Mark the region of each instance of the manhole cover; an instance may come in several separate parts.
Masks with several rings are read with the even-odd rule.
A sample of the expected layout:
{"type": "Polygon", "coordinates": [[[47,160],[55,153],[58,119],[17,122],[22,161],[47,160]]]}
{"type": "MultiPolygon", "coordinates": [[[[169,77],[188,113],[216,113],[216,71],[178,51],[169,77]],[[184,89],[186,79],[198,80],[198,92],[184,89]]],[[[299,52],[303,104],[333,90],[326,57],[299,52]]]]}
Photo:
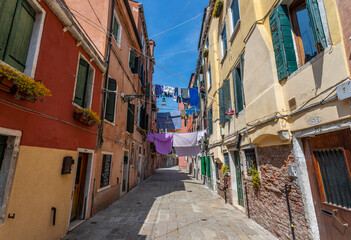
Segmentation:
{"type": "Polygon", "coordinates": [[[97,224],[97,222],[94,222],[94,221],[89,224],[97,224]]]}

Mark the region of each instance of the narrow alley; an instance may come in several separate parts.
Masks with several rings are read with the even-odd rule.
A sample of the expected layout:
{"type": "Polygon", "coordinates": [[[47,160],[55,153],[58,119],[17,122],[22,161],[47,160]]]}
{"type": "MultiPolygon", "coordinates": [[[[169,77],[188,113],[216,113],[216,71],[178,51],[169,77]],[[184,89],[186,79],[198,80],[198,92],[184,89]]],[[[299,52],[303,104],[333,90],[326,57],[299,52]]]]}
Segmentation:
{"type": "Polygon", "coordinates": [[[66,236],[65,240],[88,239],[180,239],[274,239],[276,238],[257,223],[247,218],[243,213],[229,205],[225,205],[218,195],[203,186],[201,182],[193,178],[189,175],[179,170],[177,165],[176,167],[160,169],[151,177],[124,197],[114,203],[109,207],[94,216],[75,229],[66,236]]]}

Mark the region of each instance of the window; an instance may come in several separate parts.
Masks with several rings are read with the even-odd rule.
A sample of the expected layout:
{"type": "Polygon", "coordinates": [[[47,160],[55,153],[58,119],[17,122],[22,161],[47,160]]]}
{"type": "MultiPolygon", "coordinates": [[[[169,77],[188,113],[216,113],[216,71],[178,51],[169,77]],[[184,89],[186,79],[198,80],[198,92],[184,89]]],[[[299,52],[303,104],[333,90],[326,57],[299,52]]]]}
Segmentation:
{"type": "Polygon", "coordinates": [[[350,169],[347,165],[347,158],[345,154],[345,149],[341,148],[336,149],[331,149],[316,151],[313,152],[314,156],[315,156],[318,168],[318,175],[321,180],[322,184],[322,189],[324,201],[328,202],[328,203],[351,209],[351,174],[350,169]]]}
{"type": "Polygon", "coordinates": [[[226,28],[226,24],[224,24],[223,27],[220,38],[221,42],[221,45],[222,57],[224,57],[226,53],[227,49],[227,39],[226,28]]]}
{"type": "Polygon", "coordinates": [[[134,121],[135,109],[135,105],[130,103],[128,103],[127,116],[127,122],[126,131],[130,133],[133,133],[134,131],[134,121]]]}
{"type": "Polygon", "coordinates": [[[110,155],[104,154],[103,157],[102,162],[101,177],[100,184],[100,188],[102,188],[110,185],[110,177],[111,169],[112,155],[110,155]]]}
{"type": "Polygon", "coordinates": [[[230,165],[229,154],[227,153],[225,153],[223,154],[224,158],[224,163],[227,167],[228,165],[228,169],[230,172],[230,165]]]}
{"type": "Polygon", "coordinates": [[[298,62],[301,67],[302,66],[327,47],[327,43],[325,31],[321,18],[319,4],[323,4],[322,1],[308,0],[296,0],[288,7],[285,5],[278,5],[269,17],[272,37],[272,41],[275,54],[277,72],[279,81],[287,78],[292,73],[298,69],[298,62]],[[298,61],[297,60],[296,56],[298,56],[298,61]],[[297,52],[295,52],[295,46],[297,52]]]}
{"type": "Polygon", "coordinates": [[[129,61],[129,68],[130,68],[132,73],[135,74],[137,74],[139,70],[139,58],[137,56],[136,52],[134,50],[130,50],[129,61]]]}
{"type": "Polygon", "coordinates": [[[232,73],[234,90],[234,99],[235,109],[236,115],[244,109],[245,100],[244,96],[243,81],[244,56],[242,54],[241,57],[240,61],[236,67],[234,68],[232,73]]]}
{"type": "Polygon", "coordinates": [[[121,42],[122,28],[122,27],[117,16],[116,12],[114,12],[113,26],[112,31],[113,36],[118,46],[120,47],[121,42]]]}
{"type": "MultiPolygon", "coordinates": [[[[7,145],[7,141],[8,137],[6,136],[5,136],[0,135],[0,170],[1,172],[3,160],[5,152],[5,150],[7,145]]],[[[1,203],[1,200],[0,202],[1,203]]],[[[1,207],[1,204],[0,205],[1,207]]]]}
{"type": "Polygon", "coordinates": [[[105,119],[113,123],[115,119],[116,98],[117,86],[116,79],[109,78],[107,96],[106,111],[105,115],[105,119]]]}
{"type": "Polygon", "coordinates": [[[141,34],[141,40],[142,46],[142,50],[145,56],[145,41],[144,34],[141,34]]]}
{"type": "Polygon", "coordinates": [[[239,1],[240,0],[232,0],[229,11],[231,16],[230,20],[231,26],[231,33],[234,34],[238,26],[240,19],[239,1]]]}
{"type": "Polygon", "coordinates": [[[251,176],[251,169],[257,169],[257,163],[255,149],[251,148],[253,149],[246,149],[244,150],[246,161],[246,167],[247,175],[250,176],[251,176]]]}
{"type": "Polygon", "coordinates": [[[309,61],[326,47],[325,38],[320,16],[319,11],[318,4],[315,0],[313,4],[311,0],[295,0],[290,7],[290,11],[293,28],[300,66],[304,64],[309,61]],[[316,32],[314,37],[314,31],[316,32]]]}
{"type": "Polygon", "coordinates": [[[142,124],[140,123],[141,119],[141,110],[142,106],[140,102],[141,101],[138,101],[137,110],[137,126],[141,127],[139,126],[142,124]]]}
{"type": "Polygon", "coordinates": [[[211,87],[212,80],[211,79],[211,67],[209,64],[207,72],[207,89],[210,89],[211,87]]]}
{"type": "Polygon", "coordinates": [[[26,0],[2,0],[0,12],[0,59],[12,66],[23,72],[26,67],[26,62],[34,25],[36,16],[36,12],[26,0]]]}
{"type": "Polygon", "coordinates": [[[88,62],[81,58],[79,62],[78,70],[75,89],[74,100],[73,102],[79,106],[83,108],[90,108],[92,95],[93,85],[93,73],[94,71],[90,66],[88,62]]]}
{"type": "Polygon", "coordinates": [[[205,42],[205,48],[208,49],[209,47],[209,40],[208,35],[205,42]]]}
{"type": "Polygon", "coordinates": [[[208,123],[209,135],[212,135],[213,131],[213,115],[212,106],[208,111],[208,123]]]}

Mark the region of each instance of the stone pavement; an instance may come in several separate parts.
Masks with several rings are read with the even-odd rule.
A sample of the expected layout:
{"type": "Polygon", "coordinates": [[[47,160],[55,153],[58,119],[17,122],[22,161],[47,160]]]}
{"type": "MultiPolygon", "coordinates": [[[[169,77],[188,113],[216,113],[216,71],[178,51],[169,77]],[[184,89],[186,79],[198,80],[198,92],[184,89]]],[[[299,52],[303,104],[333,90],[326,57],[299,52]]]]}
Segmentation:
{"type": "Polygon", "coordinates": [[[224,204],[224,202],[219,196],[185,173],[178,170],[178,166],[173,168],[161,169],[157,170],[156,174],[151,177],[106,209],[100,212],[70,232],[64,239],[69,240],[84,239],[82,240],[117,239],[126,239],[130,240],[137,239],[197,239],[201,240],[206,239],[240,239],[244,240],[251,239],[265,239],[270,240],[277,239],[261,226],[249,219],[240,211],[233,208],[232,206],[224,204]]]}

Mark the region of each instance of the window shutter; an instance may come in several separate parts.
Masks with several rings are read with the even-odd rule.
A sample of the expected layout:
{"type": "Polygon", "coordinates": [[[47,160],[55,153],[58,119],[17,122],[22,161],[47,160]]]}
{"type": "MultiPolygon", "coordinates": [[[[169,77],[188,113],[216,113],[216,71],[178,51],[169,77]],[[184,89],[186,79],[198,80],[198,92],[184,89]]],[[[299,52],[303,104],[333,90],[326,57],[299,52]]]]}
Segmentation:
{"type": "Polygon", "coordinates": [[[220,124],[224,124],[225,122],[225,117],[224,112],[225,114],[224,96],[224,92],[223,87],[222,87],[218,89],[219,95],[219,110],[220,120],[220,124]]]}
{"type": "Polygon", "coordinates": [[[135,109],[135,105],[130,103],[128,103],[128,107],[127,120],[127,132],[132,133],[134,132],[134,119],[135,109]]]}
{"type": "Polygon", "coordinates": [[[0,3],[0,54],[0,59],[3,60],[4,58],[5,49],[7,44],[8,36],[10,35],[11,27],[11,26],[15,13],[17,1],[13,0],[2,0],[0,3]]]}
{"type": "Polygon", "coordinates": [[[206,175],[206,169],[205,156],[202,156],[201,159],[201,173],[202,175],[206,175]]]}
{"type": "Polygon", "coordinates": [[[119,31],[118,26],[119,28],[117,20],[115,17],[114,19],[112,32],[114,37],[117,42],[118,40],[118,29],[119,31]]]}
{"type": "Polygon", "coordinates": [[[211,157],[209,156],[205,157],[208,159],[206,159],[207,165],[207,170],[206,168],[207,172],[207,177],[210,178],[211,178],[211,157]]]}
{"type": "Polygon", "coordinates": [[[75,101],[73,102],[82,107],[85,107],[84,104],[86,89],[87,82],[89,69],[89,65],[85,60],[81,59],[80,58],[79,64],[77,80],[76,85],[74,100],[75,101]]]}
{"type": "Polygon", "coordinates": [[[230,88],[229,80],[224,80],[223,82],[224,100],[224,112],[223,112],[225,120],[225,123],[229,121],[230,121],[231,115],[225,115],[226,110],[227,111],[230,111],[232,107],[231,106],[230,88]]]}
{"type": "MultiPolygon", "coordinates": [[[[15,13],[14,20],[13,18],[12,26],[9,37],[7,46],[5,50],[4,61],[14,67],[21,71],[24,71],[30,43],[36,13],[34,9],[28,4],[26,0],[19,0],[15,13]]],[[[3,23],[0,24],[3,25],[3,23]]]]}
{"type": "Polygon", "coordinates": [[[319,51],[323,51],[327,46],[327,44],[325,35],[321,18],[319,9],[318,2],[317,0],[306,0],[306,4],[310,19],[310,22],[313,33],[316,46],[319,50],[319,51]]]}
{"type": "Polygon", "coordinates": [[[146,119],[145,123],[146,121],[145,126],[145,130],[148,131],[149,131],[149,127],[148,129],[149,123],[148,125],[149,121],[149,116],[150,115],[146,114],[146,119]]]}
{"type": "Polygon", "coordinates": [[[2,164],[5,151],[7,145],[7,141],[8,137],[6,136],[5,136],[0,135],[0,171],[1,169],[2,164]]]}
{"type": "Polygon", "coordinates": [[[279,5],[271,14],[269,18],[270,19],[270,23],[272,38],[273,46],[275,54],[276,65],[278,76],[278,80],[280,81],[286,78],[290,74],[297,70],[297,64],[292,35],[291,32],[291,27],[289,19],[287,7],[284,5],[279,5]]]}
{"type": "Polygon", "coordinates": [[[212,111],[212,107],[208,112],[208,121],[209,135],[212,135],[213,131],[213,120],[212,111]]]}
{"type": "Polygon", "coordinates": [[[145,124],[146,122],[146,118],[145,120],[146,114],[146,109],[143,107],[141,107],[140,118],[140,128],[141,128],[145,130],[146,128],[145,124]]]}
{"type": "Polygon", "coordinates": [[[109,91],[116,91],[117,89],[116,80],[111,78],[109,78],[108,86],[107,99],[106,108],[105,119],[111,122],[114,122],[114,118],[116,103],[116,93],[109,91]]]}

